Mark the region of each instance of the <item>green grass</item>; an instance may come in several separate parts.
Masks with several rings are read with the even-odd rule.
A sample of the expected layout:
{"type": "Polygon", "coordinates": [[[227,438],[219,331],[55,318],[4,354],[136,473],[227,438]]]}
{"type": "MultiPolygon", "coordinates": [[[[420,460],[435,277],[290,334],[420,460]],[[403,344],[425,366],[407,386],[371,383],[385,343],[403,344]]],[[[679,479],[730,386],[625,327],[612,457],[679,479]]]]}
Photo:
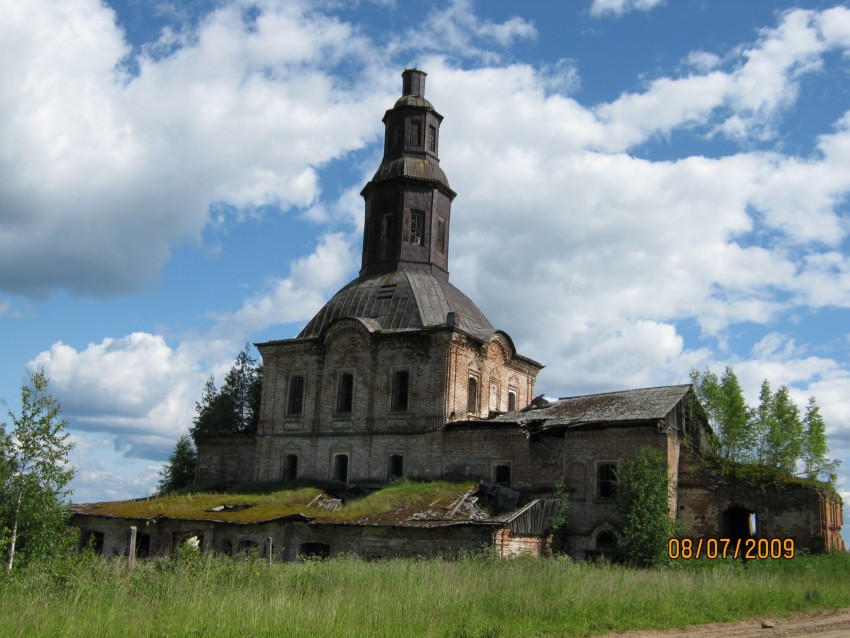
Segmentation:
{"type": "Polygon", "coordinates": [[[350,522],[363,519],[372,522],[390,522],[427,508],[434,502],[436,507],[444,509],[464,493],[474,489],[476,482],[463,482],[457,483],[442,481],[421,482],[402,480],[393,483],[361,499],[352,501],[333,511],[315,507],[306,507],[318,496],[327,496],[327,491],[344,484],[298,481],[287,483],[238,485],[226,492],[193,492],[146,499],[78,505],[72,507],[77,512],[96,515],[132,518],[150,518],[162,516],[191,520],[212,520],[241,523],[259,522],[299,513],[331,522],[350,522]],[[240,507],[233,511],[211,511],[221,505],[240,507]]]}
{"type": "Polygon", "coordinates": [[[850,607],[850,556],[803,556],[790,561],[681,563],[658,570],[637,570],[608,565],[575,564],[566,559],[527,559],[499,560],[479,556],[457,561],[396,560],[367,563],[356,560],[310,561],[269,566],[259,561],[238,561],[224,557],[163,559],[144,563],[129,572],[120,561],[84,557],[50,567],[32,568],[0,579],[0,614],[4,636],[180,636],[391,637],[412,636],[466,638],[578,636],[632,629],[659,629],[764,616],[777,617],[811,610],[850,607]]]}

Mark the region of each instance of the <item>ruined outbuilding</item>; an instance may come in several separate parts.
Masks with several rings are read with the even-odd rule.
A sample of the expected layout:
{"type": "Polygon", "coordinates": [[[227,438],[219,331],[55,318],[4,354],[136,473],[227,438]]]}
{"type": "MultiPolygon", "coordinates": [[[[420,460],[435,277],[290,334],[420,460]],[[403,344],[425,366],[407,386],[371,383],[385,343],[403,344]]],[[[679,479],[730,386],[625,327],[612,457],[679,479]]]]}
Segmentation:
{"type": "Polygon", "coordinates": [[[699,458],[708,448],[710,431],[690,385],[640,389],[547,401],[535,398],[535,380],[543,365],[518,353],[510,335],[495,328],[473,301],[449,282],[450,230],[454,193],[439,163],[441,116],[425,97],[425,72],[404,70],[402,95],[385,114],[384,160],[361,192],[366,204],[360,275],[336,293],[295,338],[257,343],[264,367],[260,420],[256,434],[209,437],[199,442],[198,483],[295,481],[305,479],[332,481],[339,485],[385,485],[399,478],[479,482],[492,501],[486,513],[459,508],[448,516],[437,505],[399,517],[339,519],[317,515],[304,503],[276,514],[240,522],[223,509],[213,517],[162,512],[146,517],[106,505],[78,507],[74,522],[108,552],[126,551],[129,526],[136,527],[149,552],[168,552],[186,535],[202,539],[201,548],[225,552],[267,542],[273,554],[286,561],[304,553],[327,555],[353,552],[364,557],[449,554],[491,545],[502,555],[526,552],[543,556],[552,550],[552,494],[556,484],[563,484],[569,499],[569,526],[560,547],[580,559],[610,552],[616,543],[618,466],[644,447],[656,448],[666,457],[672,486],[669,514],[681,522],[683,535],[742,537],[751,533],[794,538],[799,549],[821,551],[841,548],[842,503],[836,495],[814,484],[770,483],[746,485],[699,470],[699,458]]]}

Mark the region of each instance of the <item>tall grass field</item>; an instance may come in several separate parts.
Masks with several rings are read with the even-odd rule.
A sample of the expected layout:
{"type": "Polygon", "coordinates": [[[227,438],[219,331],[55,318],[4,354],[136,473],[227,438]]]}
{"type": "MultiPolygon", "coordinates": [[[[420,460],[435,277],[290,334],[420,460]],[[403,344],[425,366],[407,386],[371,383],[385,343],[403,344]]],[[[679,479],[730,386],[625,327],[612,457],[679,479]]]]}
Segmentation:
{"type": "Polygon", "coordinates": [[[463,560],[391,560],[365,563],[354,558],[269,565],[258,560],[184,554],[175,559],[161,559],[138,564],[131,571],[120,561],[84,555],[0,576],[0,619],[2,636],[173,636],[388,637],[459,637],[469,638],[579,636],[632,629],[659,629],[764,616],[776,617],[814,610],[850,607],[850,557],[846,554],[798,557],[792,560],[679,562],[655,570],[640,570],[607,564],[576,564],[566,558],[505,560],[476,555],[463,560]]]}

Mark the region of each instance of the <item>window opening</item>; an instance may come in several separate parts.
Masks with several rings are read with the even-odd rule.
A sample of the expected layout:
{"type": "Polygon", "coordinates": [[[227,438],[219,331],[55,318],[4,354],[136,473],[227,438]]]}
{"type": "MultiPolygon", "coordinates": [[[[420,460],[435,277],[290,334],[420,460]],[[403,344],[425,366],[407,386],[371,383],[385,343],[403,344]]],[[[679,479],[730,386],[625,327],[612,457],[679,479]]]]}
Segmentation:
{"type": "Polygon", "coordinates": [[[408,408],[409,382],[409,375],[408,371],[396,371],[393,376],[391,406],[391,411],[406,411],[408,408]]]}
{"type": "Polygon", "coordinates": [[[288,454],[284,456],[281,480],[288,481],[293,481],[297,479],[298,463],[298,456],[294,454],[288,454]]]}
{"type": "Polygon", "coordinates": [[[515,390],[509,390],[508,395],[508,412],[512,412],[516,410],[516,400],[517,394],[515,390]]]}
{"type": "Polygon", "coordinates": [[[446,220],[442,217],[438,217],[437,224],[437,238],[436,236],[437,244],[437,251],[442,254],[446,254],[446,220]]]}
{"type": "Polygon", "coordinates": [[[401,147],[402,143],[403,133],[402,125],[397,123],[393,126],[392,131],[392,147],[394,151],[401,147]]]}
{"type": "Polygon", "coordinates": [[[495,484],[502,486],[509,487],[511,483],[511,466],[503,464],[495,466],[494,479],[495,484]]]}
{"type": "Polygon", "coordinates": [[[388,465],[388,482],[403,477],[403,455],[399,454],[393,454],[389,456],[388,465]]]}
{"type": "Polygon", "coordinates": [[[415,245],[423,245],[424,241],[424,211],[412,210],[411,215],[410,244],[415,245]]]}
{"type": "Polygon", "coordinates": [[[393,218],[392,214],[383,214],[381,220],[381,234],[380,239],[381,247],[385,247],[392,241],[393,227],[393,218]]]}
{"type": "Polygon", "coordinates": [[[417,120],[410,121],[409,132],[408,145],[413,146],[421,146],[421,123],[417,120]]]}
{"type": "Polygon", "coordinates": [[[304,376],[300,375],[295,375],[290,378],[289,395],[287,410],[287,415],[293,416],[302,414],[303,410],[304,384],[304,376]]]}
{"type": "Polygon", "coordinates": [[[436,127],[429,125],[428,130],[428,150],[432,152],[436,152],[436,127]]]}
{"type": "Polygon", "coordinates": [[[299,557],[304,557],[322,559],[327,559],[330,555],[330,545],[325,543],[315,542],[306,542],[299,545],[298,553],[299,557]]]}
{"type": "Polygon", "coordinates": [[[386,285],[381,285],[378,290],[376,298],[378,300],[387,300],[392,298],[396,288],[398,284],[388,284],[386,285]]]}
{"type": "Polygon", "coordinates": [[[337,405],[337,412],[342,413],[351,413],[353,409],[354,374],[350,373],[342,373],[339,378],[338,382],[337,405]]]}
{"type": "Polygon", "coordinates": [[[597,465],[597,496],[601,499],[612,499],[617,497],[617,463],[601,463],[597,465]]]}
{"type": "Polygon", "coordinates": [[[467,411],[470,413],[477,414],[479,410],[478,381],[475,377],[470,377],[468,381],[468,400],[467,411]]]}
{"type": "Polygon", "coordinates": [[[604,530],[597,533],[595,545],[597,551],[605,552],[609,552],[616,549],[617,541],[616,535],[611,530],[604,530]]]}
{"type": "Polygon", "coordinates": [[[344,454],[338,454],[334,456],[333,465],[333,469],[332,480],[348,483],[348,455],[344,454]]]}

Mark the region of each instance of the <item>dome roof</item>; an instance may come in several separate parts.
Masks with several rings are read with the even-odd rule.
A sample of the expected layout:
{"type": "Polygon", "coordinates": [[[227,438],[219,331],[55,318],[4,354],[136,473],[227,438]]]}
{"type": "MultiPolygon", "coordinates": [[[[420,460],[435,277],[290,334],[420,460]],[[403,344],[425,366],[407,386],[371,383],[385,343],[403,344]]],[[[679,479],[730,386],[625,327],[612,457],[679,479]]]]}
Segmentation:
{"type": "Polygon", "coordinates": [[[454,326],[486,341],[496,332],[493,326],[476,305],[464,294],[446,280],[426,271],[401,269],[389,273],[358,278],[345,286],[324,306],[299,334],[298,338],[318,337],[324,328],[336,319],[345,318],[371,319],[382,330],[410,330],[446,324],[448,312],[455,312],[454,326]]]}
{"type": "Polygon", "coordinates": [[[409,106],[421,108],[426,108],[435,112],[436,112],[432,104],[422,96],[418,95],[404,95],[395,102],[394,108],[408,107],[409,106]]]}

